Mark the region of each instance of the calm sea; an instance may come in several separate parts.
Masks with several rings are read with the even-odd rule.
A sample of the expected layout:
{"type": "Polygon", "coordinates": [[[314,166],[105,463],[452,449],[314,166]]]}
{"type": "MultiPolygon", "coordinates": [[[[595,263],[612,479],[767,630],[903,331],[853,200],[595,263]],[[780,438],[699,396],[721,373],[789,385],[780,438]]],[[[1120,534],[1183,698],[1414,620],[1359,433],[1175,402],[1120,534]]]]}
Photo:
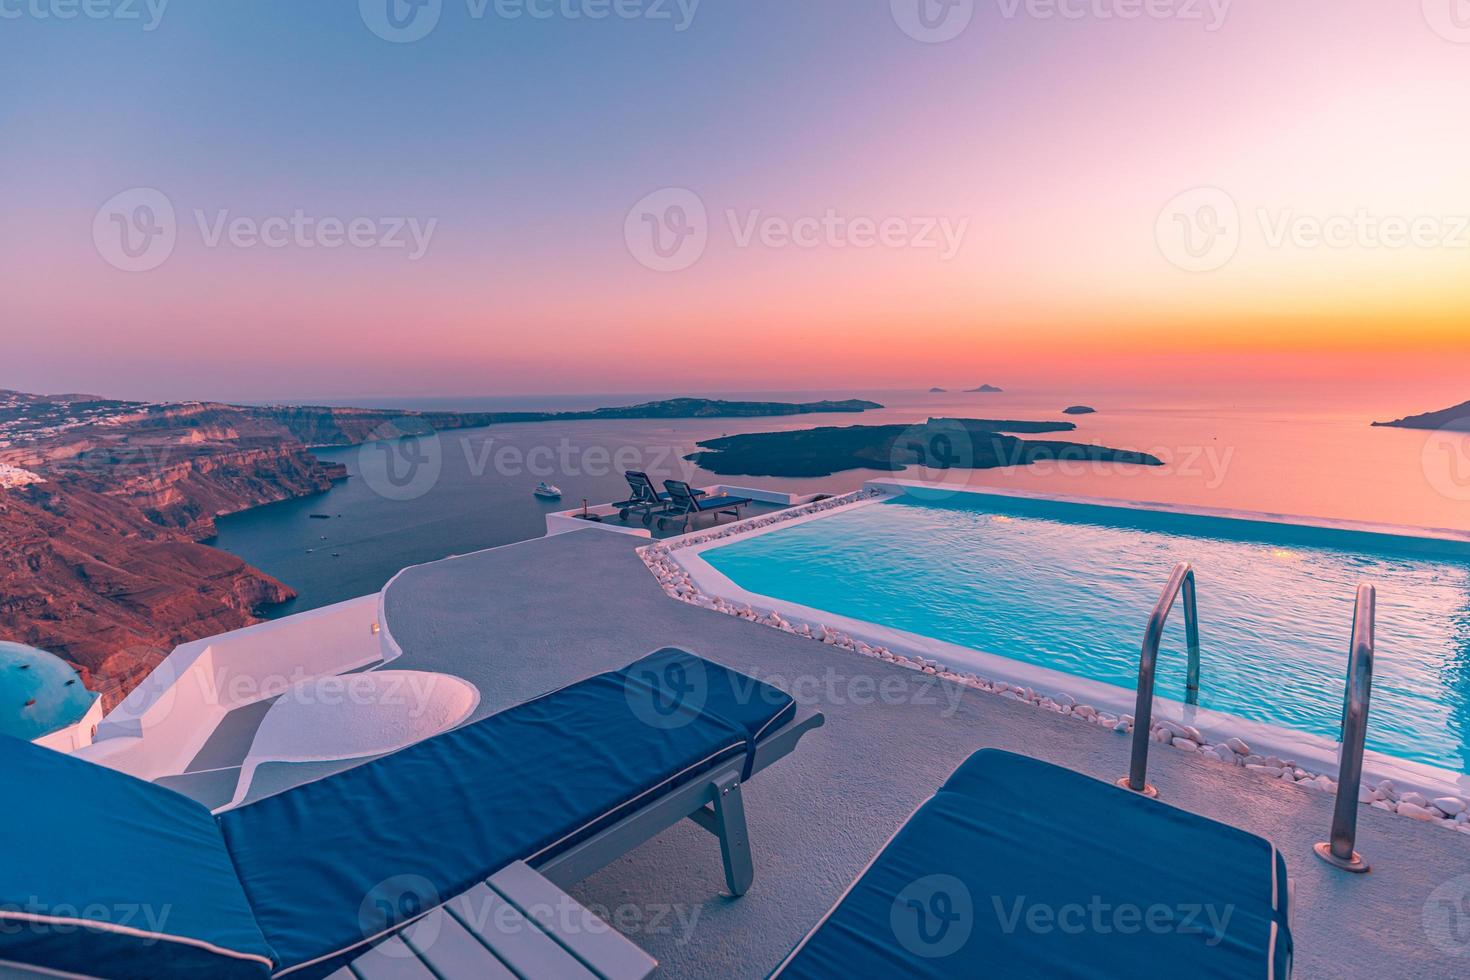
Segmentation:
{"type": "MultiPolygon", "coordinates": [[[[655,477],[755,485],[785,490],[851,490],[881,473],[856,470],[821,479],[715,477],[682,460],[701,439],[746,432],[885,422],[918,423],[931,416],[1056,420],[1067,405],[1090,404],[1097,414],[1072,417],[1078,429],[1059,438],[1151,452],[1165,461],[1163,468],[1062,464],[968,472],[963,476],[973,485],[1470,530],[1470,436],[1370,427],[1371,421],[1442,408],[1470,396],[1470,392],[1424,392],[1400,382],[1370,394],[1315,390],[1262,395],[1177,393],[1152,395],[1033,390],[988,394],[881,391],[722,393],[711,397],[796,401],[862,396],[883,403],[886,409],[857,415],[670,421],[597,421],[521,424],[445,433],[416,446],[377,443],[318,452],[323,459],[344,463],[352,477],[325,494],[263,507],[221,519],[216,544],[293,586],[301,598],[272,612],[281,616],[376,591],[404,566],[541,536],[546,512],[623,497],[622,469],[642,468],[655,477]],[[564,490],[561,503],[539,501],[530,492],[542,479],[564,490]]],[[[526,398],[356,399],[353,404],[409,410],[571,410],[640,402],[679,393],[526,398]]]]}

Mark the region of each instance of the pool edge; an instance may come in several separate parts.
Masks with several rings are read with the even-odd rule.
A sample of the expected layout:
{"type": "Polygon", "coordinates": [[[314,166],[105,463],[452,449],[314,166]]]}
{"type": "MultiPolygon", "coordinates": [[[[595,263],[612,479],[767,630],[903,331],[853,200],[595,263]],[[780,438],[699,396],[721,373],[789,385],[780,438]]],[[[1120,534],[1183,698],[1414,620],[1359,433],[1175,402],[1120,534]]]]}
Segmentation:
{"type": "MultiPolygon", "coordinates": [[[[953,674],[978,674],[989,680],[1070,697],[1117,715],[1133,715],[1135,695],[1131,690],[930,637],[903,631],[743,589],[702,557],[702,552],[821,518],[905,496],[923,497],[927,495],[1005,498],[1273,525],[1306,527],[1324,531],[1423,541],[1435,545],[1425,553],[1470,556],[1470,533],[1231,510],[1186,507],[892,479],[868,481],[852,500],[807,513],[779,515],[750,527],[731,524],[713,533],[707,531],[665,541],[658,549],[685,572],[696,589],[708,597],[771,612],[814,631],[826,627],[870,646],[882,646],[907,657],[938,662],[953,674]]],[[[1214,733],[1217,744],[1235,736],[1248,742],[1254,754],[1294,760],[1299,767],[1338,778],[1338,742],[1329,738],[1223,712],[1189,706],[1160,694],[1155,697],[1155,715],[1214,733]]],[[[1365,787],[1386,778],[1432,796],[1470,796],[1470,775],[1372,750],[1365,754],[1365,787]]]]}

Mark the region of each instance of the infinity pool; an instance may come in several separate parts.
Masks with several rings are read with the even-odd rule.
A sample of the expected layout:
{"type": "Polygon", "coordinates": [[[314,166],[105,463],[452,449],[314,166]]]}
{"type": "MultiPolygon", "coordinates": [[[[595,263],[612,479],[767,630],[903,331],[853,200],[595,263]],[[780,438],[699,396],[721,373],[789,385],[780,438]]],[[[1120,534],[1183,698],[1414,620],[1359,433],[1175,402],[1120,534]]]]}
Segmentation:
{"type": "MultiPolygon", "coordinates": [[[[744,538],[702,552],[704,561],[748,592],[1134,690],[1141,637],[1149,614],[1177,561],[1192,561],[1197,569],[1203,656],[1201,707],[1332,739],[1338,731],[1356,585],[1365,580],[1378,587],[1377,649],[1368,747],[1394,756],[1463,773],[1470,772],[1470,563],[1446,547],[1444,556],[1420,553],[1414,539],[1313,527],[966,493],[932,500],[905,495],[744,538]]],[[[1184,688],[1183,615],[1175,610],[1160,659],[1157,692],[1178,700],[1184,688]]]]}

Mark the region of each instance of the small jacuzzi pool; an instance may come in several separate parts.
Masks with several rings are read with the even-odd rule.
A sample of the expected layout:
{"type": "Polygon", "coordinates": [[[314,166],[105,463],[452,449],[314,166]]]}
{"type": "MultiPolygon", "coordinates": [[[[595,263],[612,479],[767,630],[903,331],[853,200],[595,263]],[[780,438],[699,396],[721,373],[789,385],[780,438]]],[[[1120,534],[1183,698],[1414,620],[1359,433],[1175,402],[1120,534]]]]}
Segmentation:
{"type": "MultiPolygon", "coordinates": [[[[700,548],[696,560],[734,585],[731,598],[764,598],[772,608],[816,611],[845,628],[863,624],[939,641],[955,669],[984,671],[996,656],[1119,689],[1117,703],[1126,706],[1136,683],[1140,642],[1146,621],[1176,562],[1191,561],[1197,570],[1203,655],[1201,707],[1277,728],[1332,739],[1338,732],[1356,585],[1366,580],[1378,589],[1377,649],[1368,743],[1377,752],[1459,774],[1470,772],[1470,543],[1454,535],[1400,534],[1356,528],[976,492],[924,493],[912,488],[905,493],[700,548]],[[983,652],[987,659],[953,663],[967,651],[983,652]]],[[[1183,618],[1176,609],[1160,656],[1157,693],[1178,699],[1184,688],[1183,618]]]]}

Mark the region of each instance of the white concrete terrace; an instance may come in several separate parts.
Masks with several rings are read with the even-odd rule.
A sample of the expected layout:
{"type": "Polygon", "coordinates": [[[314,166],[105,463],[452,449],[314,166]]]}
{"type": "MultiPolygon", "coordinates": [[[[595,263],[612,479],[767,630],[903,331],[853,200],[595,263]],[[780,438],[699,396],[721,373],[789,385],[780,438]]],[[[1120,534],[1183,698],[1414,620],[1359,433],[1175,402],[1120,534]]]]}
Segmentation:
{"type": "MultiPolygon", "coordinates": [[[[634,550],[650,540],[579,522],[565,533],[407,569],[377,595],[180,648],[169,671],[128,709],[111,714],[88,757],[167,783],[207,750],[212,737],[238,743],[254,712],[284,688],[269,678],[350,671],[388,660],[397,669],[445,673],[467,680],[481,693],[471,721],[599,671],[619,667],[660,646],[675,645],[786,689],[827,716],[827,725],[745,789],[757,881],[741,900],[724,894],[719,853],[702,829],[678,825],[576,886],[572,894],[591,909],[638,911],[618,923],[674,977],[757,977],[765,975],[820,917],[897,827],[975,749],[987,746],[1025,753],[1110,781],[1127,769],[1128,740],[1105,729],[668,598],[634,550]],[[662,929],[648,927],[655,909],[668,914],[662,929]]],[[[1262,835],[1281,849],[1293,879],[1298,977],[1461,975],[1470,963],[1470,952],[1426,932],[1425,908],[1470,869],[1470,837],[1366,807],[1360,809],[1358,846],[1374,867],[1367,876],[1339,873],[1311,855],[1311,846],[1327,834],[1333,797],[1171,750],[1159,748],[1151,757],[1150,776],[1167,802],[1262,835]]],[[[267,765],[257,773],[251,799],[362,761],[267,765]]],[[[1140,841],[1140,860],[1188,860],[1188,855],[1154,855],[1140,841]]],[[[997,786],[994,805],[1005,806],[1010,787],[997,786]]]]}

